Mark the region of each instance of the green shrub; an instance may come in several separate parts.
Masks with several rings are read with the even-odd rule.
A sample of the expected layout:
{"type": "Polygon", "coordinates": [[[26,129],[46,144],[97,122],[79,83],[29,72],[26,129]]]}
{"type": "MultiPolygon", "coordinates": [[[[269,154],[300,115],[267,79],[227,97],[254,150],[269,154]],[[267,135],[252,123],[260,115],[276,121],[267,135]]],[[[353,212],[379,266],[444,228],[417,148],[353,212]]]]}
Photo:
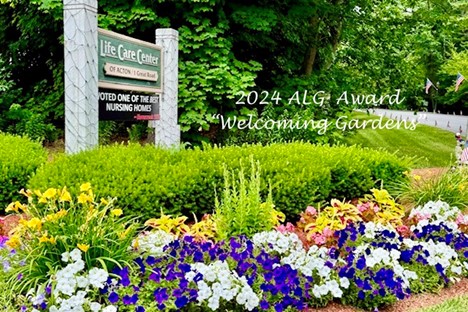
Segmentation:
{"type": "Polygon", "coordinates": [[[22,197],[18,192],[21,188],[25,188],[30,177],[34,173],[38,167],[46,161],[47,157],[46,152],[40,144],[32,141],[27,138],[0,133],[0,212],[1,214],[10,202],[18,200],[22,197]]]}
{"type": "Polygon", "coordinates": [[[445,202],[452,206],[456,206],[463,210],[468,209],[468,168],[461,168],[453,169],[445,173],[437,175],[433,177],[422,179],[418,176],[413,176],[413,183],[409,184],[399,183],[392,187],[396,190],[392,191],[397,194],[397,198],[403,202],[415,206],[422,205],[427,202],[440,200],[445,202]]]}
{"type": "Polygon", "coordinates": [[[142,146],[134,144],[127,146],[120,145],[106,146],[97,149],[59,158],[43,166],[31,180],[29,186],[33,188],[62,187],[66,185],[75,195],[80,184],[89,181],[102,196],[114,196],[118,198],[119,206],[130,206],[135,215],[147,218],[158,216],[162,207],[167,214],[176,215],[180,214],[189,215],[193,212],[199,214],[212,212],[214,208],[215,189],[218,194],[222,193],[223,181],[223,165],[233,170],[239,170],[240,162],[248,163],[250,155],[261,163],[262,171],[261,195],[264,199],[268,194],[268,183],[271,183],[273,201],[276,207],[290,218],[295,217],[309,205],[336,197],[349,199],[361,196],[371,188],[380,185],[380,181],[405,180],[404,171],[408,170],[408,161],[387,153],[353,147],[335,146],[317,146],[306,143],[292,143],[288,144],[273,144],[268,146],[252,145],[225,147],[206,147],[202,149],[174,151],[157,149],[152,146],[142,146]]]}
{"type": "Polygon", "coordinates": [[[259,162],[250,157],[251,168],[249,179],[244,174],[245,169],[242,163],[238,174],[231,172],[226,168],[224,168],[224,187],[220,201],[216,195],[215,203],[216,209],[213,218],[217,228],[217,234],[219,239],[228,239],[233,236],[244,235],[251,237],[255,234],[264,231],[270,231],[278,224],[281,217],[275,210],[271,194],[271,188],[265,202],[263,201],[260,194],[261,188],[261,171],[259,162]]]}

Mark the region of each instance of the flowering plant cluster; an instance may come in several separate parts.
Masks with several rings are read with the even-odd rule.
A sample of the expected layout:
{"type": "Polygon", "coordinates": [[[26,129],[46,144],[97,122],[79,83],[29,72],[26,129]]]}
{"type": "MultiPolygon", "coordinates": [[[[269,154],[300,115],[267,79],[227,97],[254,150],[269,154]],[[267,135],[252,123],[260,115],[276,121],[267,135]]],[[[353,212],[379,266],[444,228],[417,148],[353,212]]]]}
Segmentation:
{"type": "Polygon", "coordinates": [[[13,202],[5,210],[19,215],[19,222],[17,227],[13,229],[5,245],[16,252],[29,265],[23,266],[17,266],[10,272],[8,282],[11,288],[18,291],[30,288],[34,285],[46,284],[54,273],[50,268],[59,269],[65,265],[61,260],[61,254],[77,248],[84,253],[84,264],[87,269],[101,265],[111,268],[117,264],[129,263],[133,257],[128,251],[137,229],[136,223],[127,217],[122,217],[123,210],[114,207],[114,199],[101,199],[98,203],[89,182],[80,186],[80,194],[74,198],[65,187],[61,189],[50,188],[44,192],[38,191],[20,191],[27,199],[27,203],[13,202]]]}
{"type": "Polygon", "coordinates": [[[105,312],[200,311],[302,311],[310,307],[324,306],[333,300],[367,309],[373,309],[390,304],[416,293],[435,290],[468,275],[468,217],[457,208],[440,201],[415,208],[407,218],[403,217],[401,208],[386,192],[378,190],[356,203],[333,201],[331,206],[318,211],[311,206],[306,209],[297,227],[287,224],[270,231],[262,231],[251,236],[239,235],[216,241],[215,226],[209,218],[188,226],[184,217],[175,218],[162,214],[160,218],[149,220],[145,225],[153,228],[134,237],[132,227],[109,202],[96,203],[92,191],[84,184],[79,202],[60,200],[66,189],[34,194],[28,192],[28,204],[13,203],[8,209],[24,213],[18,230],[6,240],[0,240],[0,259],[9,261],[7,266],[8,284],[26,294],[27,300],[17,300],[17,311],[93,311],[105,312]],[[87,241],[81,232],[89,230],[113,239],[100,241],[97,236],[87,241]],[[35,200],[43,201],[43,207],[52,207],[50,211],[34,214],[35,200]],[[61,233],[53,227],[54,221],[69,227],[70,234],[61,233]],[[46,251],[54,261],[42,262],[42,256],[33,256],[40,250],[46,251]],[[32,270],[34,264],[47,266],[47,273],[32,270]],[[40,240],[47,233],[47,239],[54,238],[54,242],[40,240]],[[72,213],[76,218],[65,221],[72,213]],[[67,212],[57,215],[62,209],[67,212]]]}
{"type": "MultiPolygon", "coordinates": [[[[149,311],[153,308],[166,311],[185,310],[260,310],[269,311],[300,310],[312,306],[322,306],[333,300],[369,309],[393,303],[415,293],[428,290],[433,291],[468,274],[468,237],[452,219],[461,220],[458,213],[448,214],[445,220],[437,218],[411,228],[409,237],[402,236],[392,223],[369,222],[361,221],[348,223],[344,229],[333,232],[334,246],[313,246],[307,249],[295,233],[275,231],[257,233],[250,239],[244,236],[233,237],[216,243],[208,241],[197,241],[191,236],[178,237],[162,231],[144,235],[138,247],[142,255],[136,259],[137,270],[132,274],[131,267],[115,271],[119,278],[113,279],[107,284],[105,292],[109,301],[123,311],[149,311]]],[[[442,202],[426,204],[421,210],[434,209],[439,213],[450,208],[442,202]]]]}
{"type": "Polygon", "coordinates": [[[383,224],[390,224],[396,227],[402,225],[402,221],[405,215],[404,210],[386,190],[372,189],[370,194],[365,195],[365,197],[354,204],[350,202],[343,202],[335,199],[331,200],[331,205],[319,210],[310,206],[300,215],[300,219],[296,226],[289,223],[285,226],[281,224],[277,229],[281,231],[295,231],[303,240],[306,245],[311,243],[321,246],[331,246],[336,244],[335,231],[341,230],[345,229],[348,224],[362,221],[365,222],[375,222],[383,224]]]}

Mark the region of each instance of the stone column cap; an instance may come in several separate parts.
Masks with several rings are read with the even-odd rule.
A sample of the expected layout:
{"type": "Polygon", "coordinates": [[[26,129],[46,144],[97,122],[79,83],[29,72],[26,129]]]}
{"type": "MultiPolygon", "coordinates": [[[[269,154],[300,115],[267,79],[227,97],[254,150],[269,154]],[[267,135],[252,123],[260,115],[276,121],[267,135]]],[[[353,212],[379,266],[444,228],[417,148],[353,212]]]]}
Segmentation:
{"type": "Polygon", "coordinates": [[[159,39],[171,39],[178,40],[178,31],[174,29],[170,28],[159,28],[157,29],[156,30],[156,37],[159,39]]]}

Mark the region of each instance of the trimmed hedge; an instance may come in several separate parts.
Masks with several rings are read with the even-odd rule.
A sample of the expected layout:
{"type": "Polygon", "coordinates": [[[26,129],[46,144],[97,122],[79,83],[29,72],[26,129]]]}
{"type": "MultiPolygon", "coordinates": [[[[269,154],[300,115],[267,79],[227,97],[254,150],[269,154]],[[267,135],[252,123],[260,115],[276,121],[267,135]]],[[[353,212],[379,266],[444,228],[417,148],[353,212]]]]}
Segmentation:
{"type": "Polygon", "coordinates": [[[19,190],[26,187],[31,175],[35,172],[37,168],[47,160],[47,153],[40,143],[34,142],[25,137],[14,136],[9,134],[0,133],[0,213],[3,213],[6,207],[13,201],[23,199],[23,196],[19,194],[19,190]]]}
{"type": "Polygon", "coordinates": [[[355,147],[335,146],[317,146],[306,143],[290,143],[284,144],[235,146],[222,148],[211,148],[177,151],[163,150],[150,146],[132,145],[128,146],[118,145],[109,146],[69,156],[63,156],[43,166],[31,180],[28,186],[33,189],[42,189],[67,186],[72,192],[77,193],[80,183],[91,182],[99,196],[116,196],[121,206],[126,207],[134,215],[146,218],[157,216],[161,208],[168,214],[182,214],[189,215],[193,212],[197,214],[210,213],[214,207],[215,187],[219,195],[223,182],[223,164],[230,169],[238,169],[241,161],[249,167],[249,155],[260,161],[262,173],[262,187],[265,197],[271,182],[275,206],[289,217],[294,218],[308,205],[333,198],[345,198],[349,199],[361,196],[380,183],[405,179],[403,172],[409,169],[409,160],[401,159],[389,153],[355,147]]]}

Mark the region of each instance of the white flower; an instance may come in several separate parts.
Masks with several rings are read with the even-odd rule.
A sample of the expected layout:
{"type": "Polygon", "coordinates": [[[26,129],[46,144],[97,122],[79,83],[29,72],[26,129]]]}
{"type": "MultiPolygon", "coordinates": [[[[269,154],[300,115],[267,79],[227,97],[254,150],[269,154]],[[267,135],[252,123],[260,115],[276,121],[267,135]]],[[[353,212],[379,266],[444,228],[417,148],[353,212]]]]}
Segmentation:
{"type": "Polygon", "coordinates": [[[304,249],[302,243],[296,234],[292,233],[282,233],[278,231],[267,231],[258,233],[253,236],[252,241],[256,247],[264,250],[269,253],[274,251],[278,253],[283,256],[286,256],[295,251],[304,249]]]}
{"type": "Polygon", "coordinates": [[[101,307],[101,304],[100,304],[96,302],[91,302],[89,305],[90,309],[92,312],[96,312],[100,311],[101,307]]]}
{"type": "Polygon", "coordinates": [[[102,289],[109,276],[107,271],[97,268],[92,268],[89,272],[89,281],[92,286],[102,289]]]}
{"type": "Polygon", "coordinates": [[[64,262],[69,262],[70,258],[70,253],[68,252],[64,252],[61,256],[61,260],[64,262]]]}
{"type": "Polygon", "coordinates": [[[77,283],[77,286],[80,288],[87,288],[85,287],[89,286],[89,281],[86,277],[80,276],[79,275],[76,279],[77,283]]]}
{"type": "Polygon", "coordinates": [[[105,307],[102,311],[103,312],[116,312],[117,310],[118,309],[114,306],[109,306],[105,307]]]}
{"type": "Polygon", "coordinates": [[[79,260],[81,260],[81,251],[77,248],[76,248],[71,251],[69,255],[72,260],[76,262],[79,260]]]}
{"type": "Polygon", "coordinates": [[[156,256],[161,256],[164,254],[163,250],[164,246],[165,246],[172,242],[175,238],[173,235],[161,230],[154,230],[156,231],[146,232],[137,237],[139,251],[148,253],[149,255],[156,256]]]}
{"type": "Polygon", "coordinates": [[[348,278],[344,277],[342,278],[340,278],[340,284],[343,288],[347,289],[349,287],[350,283],[348,278]]]}

